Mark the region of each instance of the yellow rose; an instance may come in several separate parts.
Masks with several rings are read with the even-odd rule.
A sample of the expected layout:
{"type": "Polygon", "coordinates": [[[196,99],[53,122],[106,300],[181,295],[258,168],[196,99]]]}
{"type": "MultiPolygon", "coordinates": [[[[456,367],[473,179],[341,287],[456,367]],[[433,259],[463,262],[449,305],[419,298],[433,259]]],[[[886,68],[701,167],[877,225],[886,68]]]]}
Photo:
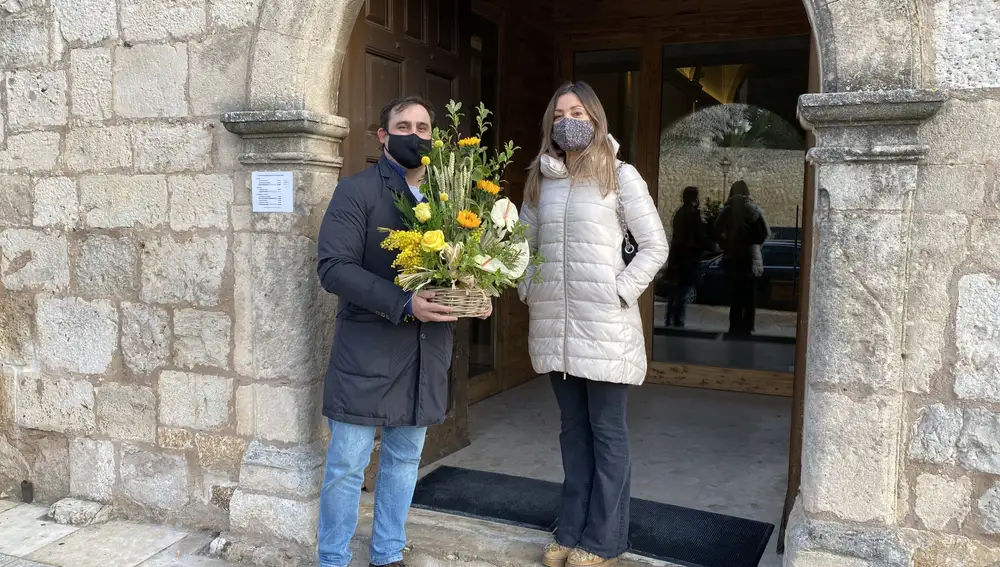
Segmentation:
{"type": "Polygon", "coordinates": [[[416,217],[419,222],[424,223],[431,219],[432,213],[429,203],[423,202],[414,207],[413,209],[416,217]]]}
{"type": "Polygon", "coordinates": [[[431,159],[427,156],[423,156],[421,159],[421,164],[425,166],[426,166],[430,165],[431,161],[431,159]]]}
{"type": "Polygon", "coordinates": [[[439,230],[432,230],[424,233],[421,242],[421,249],[425,252],[437,252],[444,248],[446,244],[443,231],[439,230]]]}
{"type": "Polygon", "coordinates": [[[439,194],[439,200],[442,202],[447,202],[449,199],[449,194],[443,192],[439,194]]]}

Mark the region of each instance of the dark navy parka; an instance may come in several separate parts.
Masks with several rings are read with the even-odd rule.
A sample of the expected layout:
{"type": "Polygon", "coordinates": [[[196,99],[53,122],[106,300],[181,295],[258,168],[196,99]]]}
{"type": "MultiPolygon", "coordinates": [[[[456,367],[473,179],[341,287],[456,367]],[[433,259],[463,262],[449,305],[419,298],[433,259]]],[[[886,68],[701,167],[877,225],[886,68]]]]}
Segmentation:
{"type": "Polygon", "coordinates": [[[334,338],[325,380],[323,414],[333,420],[352,424],[389,427],[434,425],[443,422],[448,408],[448,375],[452,357],[454,323],[403,322],[409,296],[393,282],[398,270],[391,266],[397,252],[382,249],[380,245],[387,235],[380,228],[404,229],[402,219],[394,203],[394,195],[401,194],[416,202],[405,181],[384,155],[379,163],[355,175],[340,180],[322,222],[318,240],[318,275],[325,290],[340,297],[334,338]]]}

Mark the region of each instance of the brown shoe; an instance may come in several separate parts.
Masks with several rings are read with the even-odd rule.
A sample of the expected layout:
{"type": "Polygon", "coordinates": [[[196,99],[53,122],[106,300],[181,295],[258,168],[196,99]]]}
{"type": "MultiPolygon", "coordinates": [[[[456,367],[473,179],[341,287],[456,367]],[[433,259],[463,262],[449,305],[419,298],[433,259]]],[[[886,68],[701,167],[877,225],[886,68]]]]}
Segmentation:
{"type": "Polygon", "coordinates": [[[542,560],[542,564],[547,567],[565,567],[569,556],[571,552],[571,549],[554,542],[551,543],[545,548],[542,560]]]}
{"type": "Polygon", "coordinates": [[[566,562],[566,567],[609,567],[613,565],[618,561],[618,557],[610,558],[604,558],[580,549],[575,549],[570,552],[566,562]]]}

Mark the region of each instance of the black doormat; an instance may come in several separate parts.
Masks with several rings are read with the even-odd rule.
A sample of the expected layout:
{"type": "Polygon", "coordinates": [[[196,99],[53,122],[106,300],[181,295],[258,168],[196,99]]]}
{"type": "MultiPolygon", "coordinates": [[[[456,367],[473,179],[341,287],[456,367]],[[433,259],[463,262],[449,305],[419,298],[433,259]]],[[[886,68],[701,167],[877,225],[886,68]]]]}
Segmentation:
{"type": "MultiPolygon", "coordinates": [[[[631,504],[630,542],[634,554],[693,567],[757,567],[775,526],[766,523],[633,498],[631,504]]],[[[417,483],[413,501],[413,507],[492,521],[551,532],[555,527],[560,494],[560,484],[527,478],[451,467],[439,467],[417,483]]]]}

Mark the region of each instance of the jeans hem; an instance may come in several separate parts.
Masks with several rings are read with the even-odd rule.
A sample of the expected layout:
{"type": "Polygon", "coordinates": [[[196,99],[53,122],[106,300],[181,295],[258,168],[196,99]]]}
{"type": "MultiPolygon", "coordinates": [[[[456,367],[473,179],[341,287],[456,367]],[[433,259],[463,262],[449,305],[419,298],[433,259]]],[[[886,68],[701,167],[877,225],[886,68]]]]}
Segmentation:
{"type": "Polygon", "coordinates": [[[574,543],[568,543],[566,539],[561,540],[558,534],[554,536],[554,540],[557,544],[570,549],[576,548],[579,542],[578,540],[574,543]]]}
{"type": "Polygon", "coordinates": [[[370,561],[371,565],[378,567],[383,567],[389,565],[393,563],[397,563],[403,561],[403,556],[401,552],[397,554],[393,555],[388,559],[384,559],[380,558],[372,557],[370,561]]]}
{"type": "Polygon", "coordinates": [[[621,551],[617,554],[609,555],[604,551],[599,552],[592,548],[584,546],[578,545],[576,548],[592,554],[597,556],[603,559],[612,559],[619,558],[629,552],[631,548],[630,546],[621,551]]]}

